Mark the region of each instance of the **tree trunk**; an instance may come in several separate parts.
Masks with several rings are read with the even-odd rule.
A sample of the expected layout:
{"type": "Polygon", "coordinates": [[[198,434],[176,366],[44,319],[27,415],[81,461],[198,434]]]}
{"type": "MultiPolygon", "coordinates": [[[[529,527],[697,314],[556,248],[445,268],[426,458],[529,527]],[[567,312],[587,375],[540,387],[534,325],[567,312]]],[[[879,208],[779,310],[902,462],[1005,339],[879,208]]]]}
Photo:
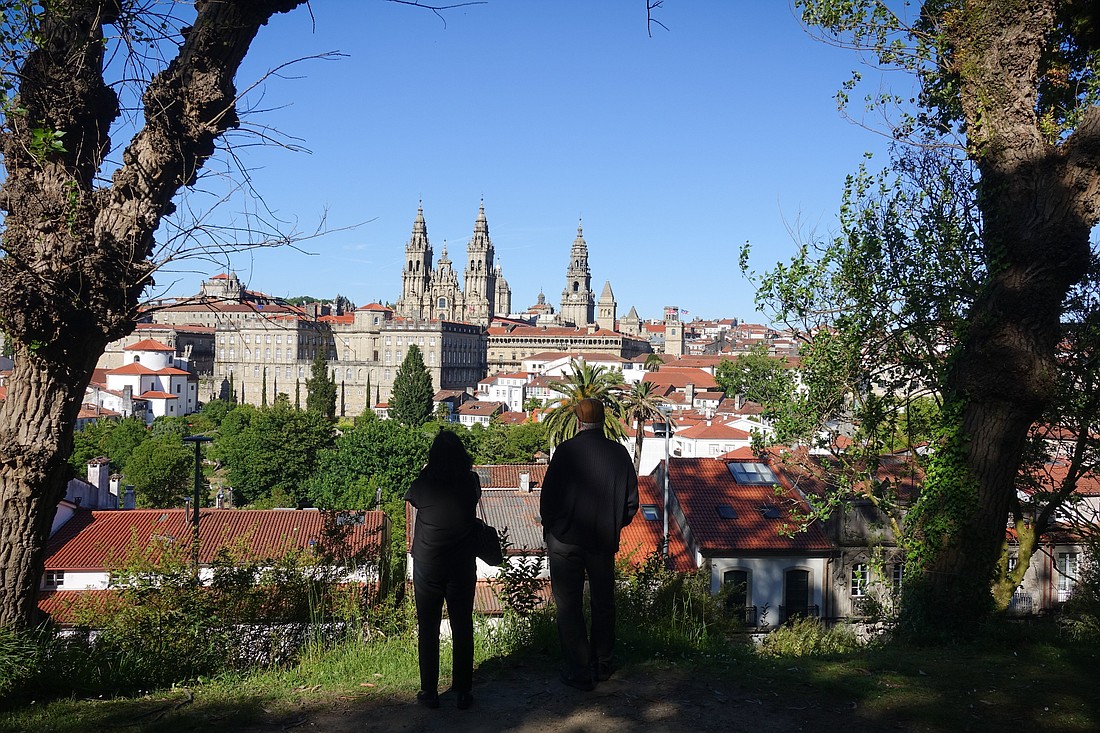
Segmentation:
{"type": "Polygon", "coordinates": [[[1055,394],[1056,384],[1055,348],[1060,338],[1062,303],[1069,289],[1088,271],[1089,235],[1100,213],[1100,109],[1090,108],[1072,136],[1060,146],[1049,142],[1040,131],[1035,111],[1039,59],[1054,24],[1053,3],[1035,0],[1026,9],[1003,10],[998,2],[969,3],[945,31],[954,52],[954,71],[960,75],[970,154],[981,170],[980,204],[984,223],[983,243],[990,274],[973,307],[948,380],[945,403],[956,408],[957,443],[936,457],[910,527],[923,573],[907,599],[906,615],[916,628],[945,628],[970,633],[992,607],[990,589],[1001,553],[1027,431],[1055,394]]]}
{"type": "MultiPolygon", "coordinates": [[[[18,75],[18,91],[0,140],[7,175],[0,189],[0,207],[6,212],[0,266],[0,319],[15,351],[15,365],[0,418],[0,625],[21,626],[32,620],[45,546],[57,504],[64,494],[76,417],[93,369],[106,344],[132,331],[140,295],[151,282],[154,234],[179,188],[192,184],[221,134],[237,123],[233,77],[256,32],[274,13],[290,11],[304,0],[240,0],[196,3],[196,20],[184,34],[176,59],[150,80],[144,94],[145,125],[130,142],[108,188],[96,188],[96,178],[110,148],[109,129],[119,114],[118,98],[104,79],[104,25],[114,23],[120,4],[115,0],[55,0],[36,9],[37,29],[23,40],[29,45],[18,75]]],[[[130,68],[145,68],[141,59],[130,68]]]]}

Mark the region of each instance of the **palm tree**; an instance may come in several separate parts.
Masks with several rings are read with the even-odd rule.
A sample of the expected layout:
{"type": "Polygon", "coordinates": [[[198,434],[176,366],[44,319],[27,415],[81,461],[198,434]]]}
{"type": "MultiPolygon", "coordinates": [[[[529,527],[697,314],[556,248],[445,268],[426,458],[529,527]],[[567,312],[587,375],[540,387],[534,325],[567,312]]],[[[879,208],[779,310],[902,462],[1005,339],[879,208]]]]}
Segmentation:
{"type": "Polygon", "coordinates": [[[605,434],[617,440],[625,435],[621,421],[621,409],[619,397],[623,382],[621,373],[607,367],[574,360],[570,366],[572,373],[550,383],[549,387],[563,396],[547,411],[545,419],[551,443],[555,445],[575,435],[577,431],[577,421],[573,412],[575,405],[584,399],[598,399],[605,404],[605,434]]]}
{"type": "MultiPolygon", "coordinates": [[[[640,381],[621,394],[622,413],[624,418],[636,431],[634,447],[634,460],[635,470],[639,471],[641,458],[645,423],[663,416],[660,407],[668,403],[666,397],[657,393],[655,384],[648,381],[640,381]]],[[[667,418],[670,423],[672,418],[667,418]]]]}
{"type": "Polygon", "coordinates": [[[649,353],[645,359],[644,366],[646,371],[658,371],[664,363],[664,361],[661,355],[657,353],[649,353]]]}

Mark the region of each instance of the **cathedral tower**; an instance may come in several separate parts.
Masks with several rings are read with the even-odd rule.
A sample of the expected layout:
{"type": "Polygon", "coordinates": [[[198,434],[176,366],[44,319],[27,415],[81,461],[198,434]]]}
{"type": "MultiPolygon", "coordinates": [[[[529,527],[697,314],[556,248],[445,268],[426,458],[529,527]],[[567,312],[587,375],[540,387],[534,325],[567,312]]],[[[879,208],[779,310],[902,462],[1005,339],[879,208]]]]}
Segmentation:
{"type": "Polygon", "coordinates": [[[497,271],[494,267],[494,250],[490,239],[487,221],[482,200],[475,223],[473,235],[467,246],[467,265],[464,288],[466,309],[462,319],[488,325],[496,310],[497,271]]]}
{"type": "Polygon", "coordinates": [[[588,260],[587,246],[582,234],[582,227],[579,223],[576,237],[571,247],[570,262],[566,275],[566,286],[563,291],[560,311],[563,321],[582,327],[594,322],[594,295],[591,289],[591,276],[588,260]]]}
{"type": "Polygon", "coordinates": [[[615,326],[617,305],[609,281],[606,281],[598,303],[596,324],[602,329],[615,330],[615,326]]]}
{"type": "Polygon", "coordinates": [[[431,275],[433,257],[421,203],[415,218],[411,237],[406,246],[406,261],[402,276],[402,294],[396,305],[396,314],[401,317],[412,318],[421,318],[425,307],[430,308],[431,304],[426,301],[431,275]]]}

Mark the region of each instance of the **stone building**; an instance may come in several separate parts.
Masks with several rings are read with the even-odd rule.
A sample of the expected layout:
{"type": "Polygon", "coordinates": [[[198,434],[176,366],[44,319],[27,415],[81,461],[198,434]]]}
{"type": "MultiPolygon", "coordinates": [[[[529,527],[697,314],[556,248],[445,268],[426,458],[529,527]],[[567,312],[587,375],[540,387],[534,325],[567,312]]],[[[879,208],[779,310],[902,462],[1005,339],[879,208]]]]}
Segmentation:
{"type": "Polygon", "coordinates": [[[429,240],[422,206],[418,207],[410,239],[406,245],[405,266],[402,275],[402,293],[396,304],[396,317],[420,320],[458,321],[488,325],[496,315],[506,316],[511,308],[511,293],[500,267],[494,260],[495,256],[482,201],[475,223],[473,235],[467,246],[467,257],[464,288],[459,285],[458,275],[453,267],[444,242],[440,259],[433,269],[433,251],[429,240]]]}
{"type": "Polygon", "coordinates": [[[569,265],[566,274],[566,285],[562,293],[560,313],[563,324],[583,327],[594,323],[595,298],[591,286],[591,274],[589,266],[587,245],[584,239],[581,225],[578,223],[577,234],[571,248],[569,265]]]}

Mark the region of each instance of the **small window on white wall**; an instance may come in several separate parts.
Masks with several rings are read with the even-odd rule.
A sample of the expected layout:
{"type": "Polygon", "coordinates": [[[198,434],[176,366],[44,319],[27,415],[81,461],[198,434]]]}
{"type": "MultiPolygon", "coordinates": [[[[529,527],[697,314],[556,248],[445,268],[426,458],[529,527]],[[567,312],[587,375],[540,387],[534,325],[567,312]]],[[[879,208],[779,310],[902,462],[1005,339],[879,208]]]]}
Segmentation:
{"type": "Polygon", "coordinates": [[[865,563],[857,563],[852,566],[851,581],[850,588],[852,597],[861,597],[867,594],[869,566],[865,563]]]}

